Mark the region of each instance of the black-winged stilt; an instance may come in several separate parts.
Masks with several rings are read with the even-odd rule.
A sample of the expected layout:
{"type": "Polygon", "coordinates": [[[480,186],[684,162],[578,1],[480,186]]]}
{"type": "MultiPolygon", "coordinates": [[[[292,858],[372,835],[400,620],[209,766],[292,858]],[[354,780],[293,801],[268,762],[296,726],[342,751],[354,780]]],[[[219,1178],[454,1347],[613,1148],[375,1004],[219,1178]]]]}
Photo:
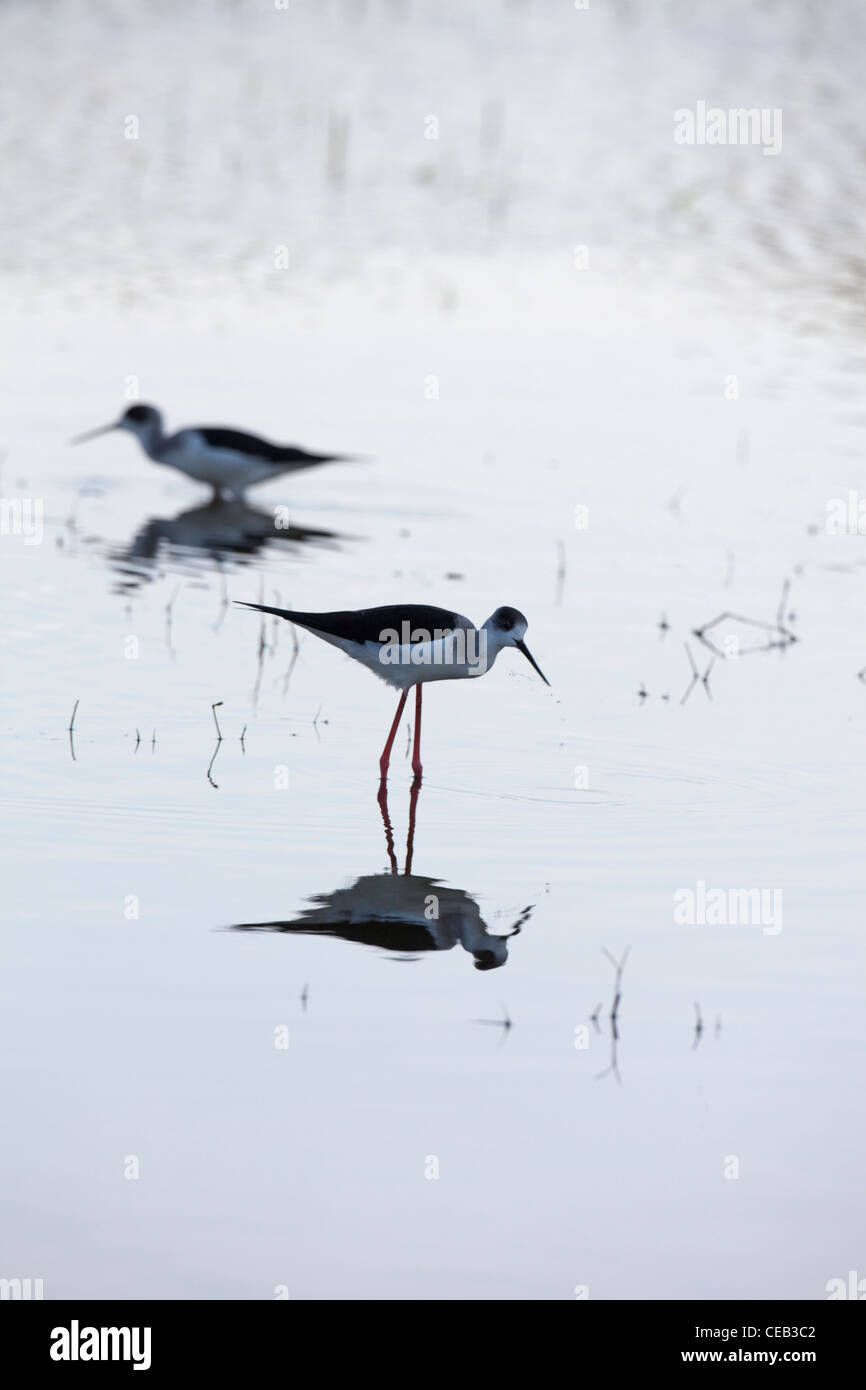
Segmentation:
{"type": "Polygon", "coordinates": [[[392,686],[402,691],[396,713],[380,761],[380,779],[386,779],[391,751],[410,687],[416,687],[416,699],[412,770],[417,778],[422,774],[420,751],[422,686],[424,682],[479,677],[491,668],[501,650],[511,646],[519,649],[546,684],[550,685],[523,641],[528,625],[524,615],[512,607],[500,606],[479,630],[463,615],[429,605],[399,604],[359,610],[322,613],[297,612],[253,603],[241,603],[246,607],[283,618],[304,628],[337,647],[392,686]]]}
{"type": "Polygon", "coordinates": [[[346,458],[342,455],[309,453],[297,447],[276,444],[260,437],[224,427],[188,427],[168,436],[164,433],[161,413],[151,405],[137,404],[128,408],[119,420],[76,437],[71,443],[78,444],[116,430],[127,431],[135,435],[144,451],[153,461],[175,468],[193,479],[211,485],[216,498],[229,494],[239,497],[246,488],[287,473],[346,458]]]}

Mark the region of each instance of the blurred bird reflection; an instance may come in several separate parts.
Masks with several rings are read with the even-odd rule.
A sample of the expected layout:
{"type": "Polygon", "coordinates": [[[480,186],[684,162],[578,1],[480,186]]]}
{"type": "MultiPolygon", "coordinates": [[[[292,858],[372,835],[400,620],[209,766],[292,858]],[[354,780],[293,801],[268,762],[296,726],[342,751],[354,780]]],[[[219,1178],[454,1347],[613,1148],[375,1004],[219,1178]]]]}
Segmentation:
{"type": "Polygon", "coordinates": [[[121,575],[122,589],[133,589],[153,578],[156,565],[168,559],[180,566],[205,558],[218,564],[229,556],[253,556],[269,544],[295,549],[311,544],[336,546],[345,538],[333,531],[279,523],[280,519],[276,513],[255,508],[239,498],[213,501],[183,512],[172,518],[151,518],[139,530],[128,547],[109,554],[110,566],[121,575]]]}

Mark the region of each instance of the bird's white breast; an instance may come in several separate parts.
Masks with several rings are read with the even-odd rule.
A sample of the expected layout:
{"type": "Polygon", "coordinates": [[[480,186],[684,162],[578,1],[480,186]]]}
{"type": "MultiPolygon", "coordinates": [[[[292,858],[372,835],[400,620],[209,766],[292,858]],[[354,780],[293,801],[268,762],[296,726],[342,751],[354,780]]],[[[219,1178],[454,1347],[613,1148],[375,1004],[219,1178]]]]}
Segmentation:
{"type": "Polygon", "coordinates": [[[249,486],[274,475],[275,470],[267,461],[258,459],[235,450],[212,447],[196,429],[187,429],[175,434],[164,449],[160,461],[181,471],[193,478],[219,488],[233,489],[249,486]]]}
{"type": "Polygon", "coordinates": [[[364,662],[385,681],[398,688],[405,689],[422,682],[477,678],[488,671],[496,654],[488,652],[485,631],[473,628],[455,630],[444,638],[411,644],[377,646],[365,644],[373,660],[364,662]]]}

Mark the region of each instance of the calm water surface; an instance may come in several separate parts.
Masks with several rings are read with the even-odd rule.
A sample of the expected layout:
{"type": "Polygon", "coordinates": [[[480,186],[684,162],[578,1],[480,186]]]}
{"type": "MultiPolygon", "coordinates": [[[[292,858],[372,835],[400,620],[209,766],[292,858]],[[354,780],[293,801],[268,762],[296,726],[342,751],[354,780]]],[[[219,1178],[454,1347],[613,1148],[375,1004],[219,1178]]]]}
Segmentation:
{"type": "MultiPolygon", "coordinates": [[[[801,63],[800,7],[773,33],[764,7],[746,7],[759,60],[766,39],[801,148],[786,168],[756,151],[725,151],[718,170],[670,165],[670,110],[731,75],[743,53],[726,30],[693,30],[674,15],[599,20],[572,62],[546,6],[502,6],[508,21],[437,29],[436,6],[324,7],[292,32],[300,95],[279,108],[273,32],[257,19],[235,59],[236,14],[165,16],[144,41],[174,54],[160,72],[128,57],[100,90],[83,69],[87,35],[46,47],[63,114],[92,155],[67,208],[63,266],[37,238],[41,181],[17,197],[30,237],[10,234],[2,497],[45,507],[40,544],[8,527],[0,543],[3,913],[3,1275],[44,1278],[46,1296],[376,1298],[815,1298],[862,1263],[863,801],[866,713],[863,536],[827,533],[827,504],[863,484],[862,350],[850,330],[861,285],[840,250],[855,230],[836,227],[833,256],[805,251],[822,177],[828,226],[846,161],[837,143],[860,98],[845,80],[846,46],[828,18],[810,65],[801,63]],[[321,610],[405,600],[452,606],[479,622],[507,602],[528,615],[528,642],[552,688],[509,652],[482,682],[432,687],[425,701],[423,787],[412,796],[405,729],[397,740],[385,809],[377,799],[377,759],[394,710],[392,692],[331,648],[231,604],[236,598],[321,610]],[[72,451],[67,438],[112,417],[131,379],[178,424],[209,418],[364,457],[251,492],[246,504],[213,508],[195,484],[151,465],[123,435],[72,451]],[[239,116],[204,135],[202,106],[180,100],[183,47],[196,41],[239,89],[239,116]],[[675,894],[767,889],[776,917],[744,926],[677,922],[675,894]],[[573,106],[573,64],[598,87],[631,82],[632,103],[592,126],[573,106]],[[307,61],[347,74],[357,32],[372,46],[330,127],[307,61]],[[118,149],[106,123],[142,105],[142,119],[187,141],[118,149]],[[434,27],[440,56],[413,106],[403,60],[434,27]],[[441,107],[476,144],[424,146],[423,116],[441,107]],[[706,180],[706,226],[668,222],[689,179],[706,180]],[[296,237],[301,263],[284,287],[255,261],[296,237]],[[640,84],[636,48],[650,39],[678,62],[640,84]],[[822,141],[807,120],[830,73],[839,90],[822,141]],[[786,257],[760,239],[787,186],[786,257]],[[211,165],[254,199],[207,203],[211,165]],[[625,194],[646,269],[605,203],[625,194]],[[573,245],[598,239],[600,263],[590,278],[572,270],[573,245]],[[482,53],[492,53],[482,101],[465,95],[482,53]],[[140,220],[115,208],[118,186],[141,196],[140,220]],[[573,181],[583,168],[602,171],[582,204],[573,181]],[[532,175],[535,149],[553,151],[548,180],[532,175]],[[616,1027],[608,1016],[624,957],[616,1027]]],[[[135,11],[119,5],[73,13],[108,60],[135,11]]],[[[3,15],[12,38],[40,26],[24,8],[3,15]]],[[[31,158],[65,180],[49,140],[31,158]]]]}

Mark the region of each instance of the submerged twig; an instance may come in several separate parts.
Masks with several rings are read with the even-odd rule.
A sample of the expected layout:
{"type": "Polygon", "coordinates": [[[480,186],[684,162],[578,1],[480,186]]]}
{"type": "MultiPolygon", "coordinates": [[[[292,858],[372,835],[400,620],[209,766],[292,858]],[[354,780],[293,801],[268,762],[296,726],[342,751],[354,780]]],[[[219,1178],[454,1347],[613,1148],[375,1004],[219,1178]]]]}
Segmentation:
{"type": "Polygon", "coordinates": [[[622,977],[624,968],[630,952],[630,947],[625,950],[619,962],[605,947],[603,953],[613,965],[615,970],[614,985],[614,994],[608,1018],[611,1031],[611,1058],[609,1067],[597,1075],[596,1079],[602,1079],[612,1072],[616,1078],[618,1086],[622,1084],[618,1066],[618,1044],[619,1040],[618,1021],[619,1008],[622,996],[622,977]]]}
{"type": "Polygon", "coordinates": [[[561,539],[557,541],[558,564],[556,573],[555,606],[560,606],[563,600],[566,575],[566,552],[564,543],[561,539]]]}
{"type": "Polygon", "coordinates": [[[734,571],[735,557],[734,552],[729,549],[726,552],[726,570],[725,577],[723,582],[725,587],[729,587],[733,579],[734,571]]]}
{"type": "Polygon", "coordinates": [[[172,639],[173,633],[173,610],[174,604],[183,586],[179,583],[176,587],[171,597],[165,607],[165,638],[166,646],[172,659],[176,659],[176,653],[174,648],[172,639]]]}
{"type": "Polygon", "coordinates": [[[615,1024],[618,1015],[619,1005],[621,1001],[621,983],[623,970],[629,954],[630,948],[626,949],[620,962],[604,947],[603,952],[615,967],[615,993],[609,1016],[610,1021],[615,1024]]]}
{"type": "Polygon", "coordinates": [[[74,725],[76,716],[80,701],[76,698],[67,732],[69,735],[70,749],[72,760],[75,761],[76,759],[74,748],[74,725]]]}
{"type": "Polygon", "coordinates": [[[668,501],[668,509],[676,516],[678,520],[681,520],[681,506],[682,500],[687,490],[686,484],[680,486],[668,501]]]}
{"type": "Polygon", "coordinates": [[[213,626],[213,631],[218,632],[223,624],[229,605],[226,577],[219,554],[215,554],[214,559],[220,583],[221,592],[220,601],[220,606],[216,621],[213,626]]]}
{"type": "Polygon", "coordinates": [[[298,659],[299,651],[299,640],[297,630],[293,623],[289,622],[289,626],[292,640],[292,655],[284,677],[282,694],[285,696],[288,690],[289,683],[298,659]]]}
{"type": "Polygon", "coordinates": [[[695,1014],[694,1037],[692,1050],[696,1049],[701,1039],[703,1032],[703,1021],[699,1003],[696,1001],[694,1005],[695,1014]]]}
{"type": "Polygon", "coordinates": [[[751,618],[729,611],[725,611],[709,622],[694,630],[694,636],[716,656],[726,660],[731,655],[741,656],[776,649],[784,650],[797,641],[797,637],[786,624],[786,610],[790,589],[790,580],[786,578],[783,584],[782,592],[777,609],[775,622],[771,623],[751,618]],[[767,640],[759,645],[742,648],[737,644],[734,654],[720,649],[706,635],[723,622],[737,623],[767,634],[767,640]]]}
{"type": "Polygon", "coordinates": [[[266,629],[265,615],[262,615],[260,624],[257,657],[257,672],[252,694],[252,704],[255,709],[258,704],[264,667],[264,660],[267,649],[267,644],[265,635],[266,629]]]}
{"type": "Polygon", "coordinates": [[[221,747],[222,740],[222,736],[219,736],[215,745],[214,751],[208,766],[206,777],[210,784],[214,789],[218,789],[218,784],[216,784],[211,775],[214,764],[221,747]]]}
{"type": "Polygon", "coordinates": [[[713,699],[709,687],[709,679],[716,657],[712,657],[702,676],[698,670],[688,644],[684,643],[691,670],[691,680],[680,702],[681,706],[685,704],[698,682],[703,683],[708,699],[713,699]]]}
{"type": "Polygon", "coordinates": [[[484,1026],[493,1026],[502,1029],[502,1037],[500,1046],[505,1042],[513,1026],[513,1023],[508,1012],[506,1005],[502,1001],[503,1019],[475,1019],[474,1023],[484,1026]]]}

